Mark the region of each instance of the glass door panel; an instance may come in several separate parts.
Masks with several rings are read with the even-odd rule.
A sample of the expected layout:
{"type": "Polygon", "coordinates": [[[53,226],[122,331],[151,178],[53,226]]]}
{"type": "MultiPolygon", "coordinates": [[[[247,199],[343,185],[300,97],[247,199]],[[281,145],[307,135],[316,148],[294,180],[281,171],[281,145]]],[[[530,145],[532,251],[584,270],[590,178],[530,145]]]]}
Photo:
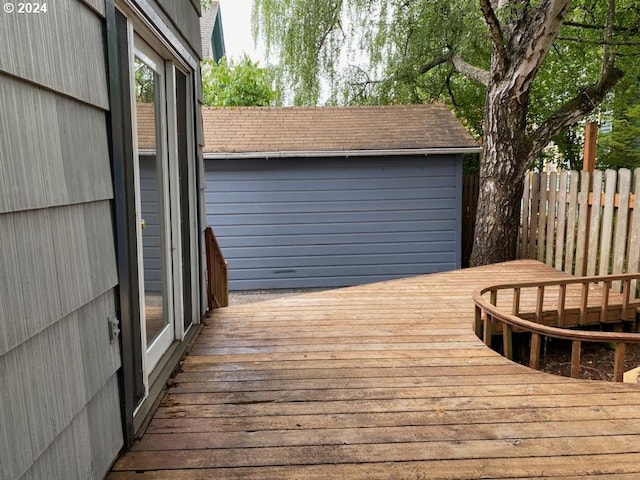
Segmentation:
{"type": "Polygon", "coordinates": [[[147,374],[152,370],[175,337],[173,322],[172,299],[170,213],[166,128],[166,113],[164,61],[140,40],[136,38],[134,59],[137,133],[137,190],[139,245],[139,269],[141,296],[141,303],[144,307],[143,316],[143,328],[147,351],[146,368],[147,374]]]}

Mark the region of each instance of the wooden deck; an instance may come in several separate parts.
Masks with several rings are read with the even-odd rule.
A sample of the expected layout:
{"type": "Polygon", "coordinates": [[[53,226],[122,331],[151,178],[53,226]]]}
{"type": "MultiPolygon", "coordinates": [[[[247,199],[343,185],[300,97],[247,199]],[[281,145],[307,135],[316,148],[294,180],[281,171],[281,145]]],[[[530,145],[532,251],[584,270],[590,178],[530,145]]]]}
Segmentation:
{"type": "Polygon", "coordinates": [[[481,285],[551,278],[560,274],[535,261],[517,262],[291,297],[219,310],[210,319],[164,399],[143,439],[117,462],[108,480],[195,479],[311,479],[315,480],[554,478],[640,479],[640,387],[633,385],[582,381],[548,375],[511,362],[486,347],[473,333],[474,310],[470,292],[481,285]]]}

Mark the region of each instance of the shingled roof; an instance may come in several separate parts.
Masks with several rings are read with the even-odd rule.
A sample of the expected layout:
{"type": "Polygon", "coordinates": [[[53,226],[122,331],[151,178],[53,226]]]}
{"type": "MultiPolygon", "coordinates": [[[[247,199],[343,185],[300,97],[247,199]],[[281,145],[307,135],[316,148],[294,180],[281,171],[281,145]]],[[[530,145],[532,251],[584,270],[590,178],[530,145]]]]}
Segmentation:
{"type": "Polygon", "coordinates": [[[478,145],[446,106],[441,103],[420,105],[370,106],[352,107],[276,107],[203,108],[203,118],[205,138],[205,158],[301,156],[322,156],[328,154],[360,155],[418,153],[455,153],[479,151],[478,145]]]}
{"type": "Polygon", "coordinates": [[[156,145],[155,116],[154,103],[136,103],[137,137],[138,149],[144,151],[155,151],[156,145]]]}

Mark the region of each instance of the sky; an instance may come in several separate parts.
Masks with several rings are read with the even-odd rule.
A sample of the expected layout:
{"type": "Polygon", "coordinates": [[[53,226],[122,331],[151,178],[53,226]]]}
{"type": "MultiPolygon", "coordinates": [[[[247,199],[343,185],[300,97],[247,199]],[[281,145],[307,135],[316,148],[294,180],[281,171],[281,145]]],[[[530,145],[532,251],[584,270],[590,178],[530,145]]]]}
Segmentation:
{"type": "Polygon", "coordinates": [[[260,48],[255,49],[253,40],[251,22],[251,13],[253,4],[253,0],[219,0],[222,19],[227,57],[232,58],[236,60],[242,57],[245,53],[254,61],[259,61],[261,66],[265,66],[264,54],[260,48]]]}

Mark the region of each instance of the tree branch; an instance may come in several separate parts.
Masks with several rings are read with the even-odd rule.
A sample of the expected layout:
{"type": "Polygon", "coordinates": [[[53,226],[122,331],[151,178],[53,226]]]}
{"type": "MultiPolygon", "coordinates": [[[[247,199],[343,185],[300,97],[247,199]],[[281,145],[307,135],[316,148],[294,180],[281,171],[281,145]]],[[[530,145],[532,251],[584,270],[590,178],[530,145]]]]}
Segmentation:
{"type": "Polygon", "coordinates": [[[508,58],[504,46],[504,37],[500,23],[500,22],[492,5],[490,0],[480,0],[480,5],[485,21],[489,28],[494,49],[497,56],[498,66],[501,72],[503,71],[508,58]]]}
{"type": "Polygon", "coordinates": [[[578,121],[594,110],[597,106],[613,88],[623,76],[623,72],[611,64],[609,64],[602,74],[601,78],[595,83],[587,87],[572,99],[567,102],[549,117],[543,124],[539,126],[531,137],[532,145],[528,161],[529,165],[537,157],[540,152],[563,128],[572,124],[578,121]]]}
{"type": "Polygon", "coordinates": [[[451,61],[453,65],[458,72],[479,83],[485,86],[488,86],[490,79],[490,73],[486,70],[480,68],[470,64],[460,57],[454,55],[451,61]]]}
{"type": "Polygon", "coordinates": [[[444,55],[435,59],[428,63],[424,65],[418,70],[419,74],[424,74],[428,72],[434,68],[438,66],[452,61],[453,56],[453,52],[449,52],[444,55]]]}
{"type": "Polygon", "coordinates": [[[604,37],[603,56],[601,70],[601,75],[602,77],[609,68],[613,65],[615,56],[611,49],[611,46],[608,42],[610,41],[613,34],[613,24],[615,13],[615,0],[609,0],[608,5],[607,15],[605,23],[604,37]]]}
{"type": "Polygon", "coordinates": [[[577,37],[572,37],[558,36],[557,40],[574,42],[586,44],[591,44],[607,46],[635,46],[640,45],[640,41],[635,42],[631,41],[603,40],[590,40],[577,37]]]}
{"type": "Polygon", "coordinates": [[[490,72],[470,64],[460,57],[449,51],[444,55],[422,66],[419,70],[419,74],[424,74],[436,67],[446,63],[451,63],[456,71],[481,84],[487,86],[490,79],[490,72]]]}
{"type": "Polygon", "coordinates": [[[541,0],[535,9],[528,12],[519,22],[509,40],[508,49],[512,62],[509,75],[512,79],[511,89],[518,97],[528,91],[529,87],[548,52],[552,46],[570,6],[571,0],[541,0]]]}
{"type": "MultiPolygon", "coordinates": [[[[605,30],[605,25],[588,24],[586,23],[569,21],[565,21],[562,25],[584,29],[597,30],[605,30]]],[[[637,28],[631,28],[619,26],[613,26],[613,31],[619,32],[623,32],[634,33],[639,29],[637,28]]]]}

